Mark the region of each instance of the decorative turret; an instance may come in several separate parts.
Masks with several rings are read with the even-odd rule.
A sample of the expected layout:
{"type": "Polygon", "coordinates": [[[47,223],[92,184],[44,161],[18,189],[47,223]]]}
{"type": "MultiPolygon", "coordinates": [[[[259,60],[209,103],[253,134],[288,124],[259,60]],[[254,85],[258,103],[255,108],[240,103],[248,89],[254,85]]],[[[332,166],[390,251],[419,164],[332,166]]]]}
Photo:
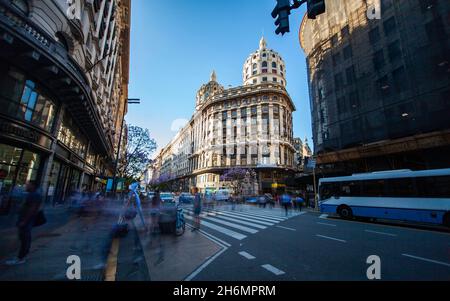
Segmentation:
{"type": "Polygon", "coordinates": [[[243,70],[243,81],[244,85],[248,85],[266,83],[277,83],[286,86],[285,73],[285,65],[283,60],[279,54],[271,49],[267,49],[267,43],[264,37],[262,37],[259,43],[259,49],[250,55],[245,62],[243,70]]]}
{"type": "Polygon", "coordinates": [[[217,81],[217,77],[215,71],[213,70],[210,76],[210,81],[206,84],[202,85],[200,89],[198,90],[196,98],[196,110],[200,109],[202,105],[206,103],[210,97],[216,94],[221,93],[224,89],[217,81]]]}

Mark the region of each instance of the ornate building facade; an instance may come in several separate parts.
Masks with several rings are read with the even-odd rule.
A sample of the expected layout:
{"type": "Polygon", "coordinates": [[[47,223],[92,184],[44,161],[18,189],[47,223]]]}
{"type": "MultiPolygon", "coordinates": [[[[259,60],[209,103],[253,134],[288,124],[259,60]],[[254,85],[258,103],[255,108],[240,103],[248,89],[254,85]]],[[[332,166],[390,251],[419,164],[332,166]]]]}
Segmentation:
{"type": "Polygon", "coordinates": [[[26,181],[35,180],[39,182],[47,198],[56,201],[64,200],[74,189],[93,189],[103,176],[111,176],[122,120],[127,111],[129,59],[130,0],[47,0],[0,0],[0,103],[4,109],[0,113],[0,191],[2,195],[8,194],[14,187],[22,187],[26,181]]]}
{"type": "Polygon", "coordinates": [[[250,168],[256,171],[258,184],[253,193],[272,192],[273,185],[282,184],[287,176],[295,171],[295,151],[293,143],[292,112],[296,109],[286,89],[285,64],[277,52],[267,48],[266,41],[262,37],[259,49],[250,55],[245,62],[243,70],[243,86],[225,89],[217,80],[215,72],[211,74],[209,82],[201,86],[197,94],[195,112],[188,123],[164,149],[156,156],[157,168],[152,172],[155,180],[172,182],[174,190],[186,190],[191,186],[197,186],[201,191],[214,190],[224,186],[219,177],[227,170],[234,167],[250,168]]]}
{"type": "Polygon", "coordinates": [[[450,167],[450,93],[450,20],[450,2],[437,0],[351,0],[347,1],[326,0],[327,11],[313,20],[304,17],[299,33],[300,43],[307,57],[314,150],[317,156],[317,163],[323,170],[342,174],[406,168],[419,169],[446,168],[450,167]],[[377,12],[371,16],[373,9],[377,12]]]}

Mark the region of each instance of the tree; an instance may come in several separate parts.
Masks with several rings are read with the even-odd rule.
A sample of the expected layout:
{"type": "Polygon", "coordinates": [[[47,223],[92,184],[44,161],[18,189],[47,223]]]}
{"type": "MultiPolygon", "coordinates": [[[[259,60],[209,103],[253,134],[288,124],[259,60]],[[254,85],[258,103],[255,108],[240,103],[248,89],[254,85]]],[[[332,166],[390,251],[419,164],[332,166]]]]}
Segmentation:
{"type": "Polygon", "coordinates": [[[128,138],[126,152],[119,164],[118,173],[121,177],[132,178],[138,178],[145,170],[151,161],[151,155],[156,149],[157,145],[155,140],[151,138],[149,130],[136,126],[130,125],[128,128],[128,138]]]}
{"type": "Polygon", "coordinates": [[[256,179],[256,174],[253,169],[249,169],[237,167],[233,167],[224,172],[220,179],[222,181],[228,182],[231,187],[236,194],[241,195],[243,191],[243,187],[246,185],[251,187],[256,179]]]}

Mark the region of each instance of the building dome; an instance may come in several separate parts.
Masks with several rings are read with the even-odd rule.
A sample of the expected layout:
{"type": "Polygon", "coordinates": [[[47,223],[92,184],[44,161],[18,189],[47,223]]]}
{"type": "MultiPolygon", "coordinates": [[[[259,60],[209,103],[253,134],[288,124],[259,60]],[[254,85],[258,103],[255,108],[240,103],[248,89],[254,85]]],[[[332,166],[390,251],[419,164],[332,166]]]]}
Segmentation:
{"type": "Polygon", "coordinates": [[[285,73],[285,63],[279,54],[271,49],[267,48],[266,40],[262,37],[259,44],[259,49],[252,53],[245,62],[243,70],[243,81],[244,85],[248,85],[266,83],[277,83],[286,86],[285,73]]]}
{"type": "Polygon", "coordinates": [[[218,93],[221,93],[224,89],[217,81],[217,77],[215,71],[213,71],[210,76],[210,80],[208,83],[201,86],[197,93],[196,100],[196,110],[197,110],[212,96],[218,93]]]}

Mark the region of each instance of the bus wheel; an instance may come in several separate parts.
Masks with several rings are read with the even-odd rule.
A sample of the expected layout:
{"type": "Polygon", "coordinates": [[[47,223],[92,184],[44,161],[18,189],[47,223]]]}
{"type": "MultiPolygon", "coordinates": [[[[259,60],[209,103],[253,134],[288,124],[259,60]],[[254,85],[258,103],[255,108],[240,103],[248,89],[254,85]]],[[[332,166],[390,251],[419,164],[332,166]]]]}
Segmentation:
{"type": "Polygon", "coordinates": [[[353,215],[351,208],[345,205],[341,205],[340,207],[339,205],[337,212],[341,218],[346,219],[350,219],[354,216],[353,215]]]}
{"type": "Polygon", "coordinates": [[[450,212],[448,212],[444,214],[443,221],[443,225],[449,228],[450,228],[450,212]]]}

